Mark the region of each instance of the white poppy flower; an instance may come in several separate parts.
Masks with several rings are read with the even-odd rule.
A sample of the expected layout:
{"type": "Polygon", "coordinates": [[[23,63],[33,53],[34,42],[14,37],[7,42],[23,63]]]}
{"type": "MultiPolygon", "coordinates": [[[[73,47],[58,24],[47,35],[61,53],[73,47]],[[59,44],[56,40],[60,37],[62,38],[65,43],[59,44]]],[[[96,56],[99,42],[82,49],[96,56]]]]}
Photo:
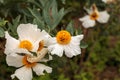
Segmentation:
{"type": "Polygon", "coordinates": [[[81,21],[84,28],[94,27],[96,22],[94,21],[97,21],[101,23],[107,23],[109,19],[110,15],[106,12],[108,11],[103,11],[99,12],[95,4],[91,6],[93,7],[89,10],[87,8],[87,12],[90,14],[85,16],[84,17],[79,19],[81,21]]]}
{"type": "Polygon", "coordinates": [[[29,24],[20,24],[17,29],[18,37],[19,37],[18,40],[9,35],[8,32],[5,32],[6,43],[5,48],[5,54],[18,53],[30,53],[27,51],[38,52],[39,52],[43,46],[46,46],[46,42],[43,42],[51,36],[46,32],[43,30],[44,31],[39,31],[41,30],[37,28],[37,25],[29,24]]]}
{"type": "Polygon", "coordinates": [[[52,68],[40,63],[37,63],[42,61],[45,62],[42,60],[46,53],[46,50],[41,51],[43,50],[41,50],[40,55],[37,56],[37,57],[29,55],[23,55],[25,56],[17,55],[15,56],[11,55],[7,55],[6,57],[6,61],[9,66],[13,66],[18,68],[15,72],[15,73],[11,75],[12,79],[16,77],[20,80],[32,80],[33,76],[32,75],[32,70],[38,75],[44,75],[44,71],[48,72],[46,73],[51,73],[52,72],[52,68]]]}
{"type": "Polygon", "coordinates": [[[58,32],[55,38],[51,38],[51,40],[49,41],[53,42],[53,44],[49,46],[48,45],[48,50],[52,53],[50,54],[55,54],[61,57],[63,54],[64,52],[66,56],[71,58],[72,57],[77,55],[81,53],[80,45],[80,41],[83,39],[83,35],[79,35],[75,36],[72,37],[69,32],[65,30],[62,30],[58,32]]]}

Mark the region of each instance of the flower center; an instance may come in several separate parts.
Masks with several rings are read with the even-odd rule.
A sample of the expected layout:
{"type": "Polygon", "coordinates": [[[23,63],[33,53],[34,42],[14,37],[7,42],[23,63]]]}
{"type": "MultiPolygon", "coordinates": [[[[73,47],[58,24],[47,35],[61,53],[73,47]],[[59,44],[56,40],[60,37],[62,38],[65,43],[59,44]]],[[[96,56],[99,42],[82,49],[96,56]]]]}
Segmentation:
{"type": "Polygon", "coordinates": [[[22,62],[27,68],[30,68],[36,65],[36,62],[30,63],[32,62],[28,62],[27,58],[28,56],[27,55],[23,57],[22,62]]]}
{"type": "Polygon", "coordinates": [[[68,44],[71,40],[71,36],[69,32],[64,30],[62,30],[58,32],[56,36],[56,39],[58,43],[63,45],[68,44]]]}
{"type": "Polygon", "coordinates": [[[19,47],[19,48],[23,48],[29,50],[29,51],[32,50],[32,43],[31,42],[27,40],[24,40],[20,42],[19,47]]]}
{"type": "Polygon", "coordinates": [[[90,16],[91,21],[92,20],[96,20],[99,16],[98,12],[93,12],[90,16]]]}
{"type": "Polygon", "coordinates": [[[42,50],[44,46],[44,41],[43,40],[39,42],[39,47],[37,51],[38,51],[38,52],[42,50]]]}

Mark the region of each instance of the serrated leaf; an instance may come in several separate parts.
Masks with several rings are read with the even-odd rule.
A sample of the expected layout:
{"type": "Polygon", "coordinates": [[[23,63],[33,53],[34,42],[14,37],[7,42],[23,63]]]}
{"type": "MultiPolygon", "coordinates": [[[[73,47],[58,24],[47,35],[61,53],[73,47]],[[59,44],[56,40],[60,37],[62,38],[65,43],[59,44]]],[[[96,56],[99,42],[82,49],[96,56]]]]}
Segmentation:
{"type": "Polygon", "coordinates": [[[61,8],[58,12],[57,4],[56,0],[49,0],[46,4],[46,5],[43,10],[43,15],[44,19],[48,26],[50,26],[51,29],[54,30],[60,22],[65,14],[70,11],[65,11],[64,8],[61,8]]]}
{"type": "Polygon", "coordinates": [[[71,22],[67,25],[66,30],[69,31],[73,36],[74,32],[74,27],[73,29],[74,26],[73,21],[69,21],[71,22]]]}
{"type": "Polygon", "coordinates": [[[42,17],[39,12],[40,11],[38,11],[34,8],[32,9],[28,8],[28,9],[34,18],[33,21],[33,23],[38,25],[40,29],[43,29],[45,26],[44,21],[42,17]]]}
{"type": "Polygon", "coordinates": [[[78,35],[82,33],[82,31],[80,27],[79,27],[75,29],[75,34],[78,35]]]}
{"type": "Polygon", "coordinates": [[[4,29],[0,27],[0,37],[4,37],[4,29]]]}
{"type": "Polygon", "coordinates": [[[55,0],[53,7],[52,5],[51,11],[53,19],[55,19],[57,16],[58,11],[57,2],[55,0]]]}
{"type": "MultiPolygon", "coordinates": [[[[53,19],[53,18],[51,14],[52,12],[51,13],[52,9],[52,6],[56,4],[56,1],[54,0],[49,0],[46,4],[46,5],[43,10],[43,15],[44,19],[48,26],[49,24],[50,28],[54,22],[53,19]]],[[[54,14],[54,16],[55,16],[55,15],[54,14]]]]}
{"type": "Polygon", "coordinates": [[[61,0],[63,4],[67,3],[65,1],[67,0],[61,0]]]}
{"type": "Polygon", "coordinates": [[[8,31],[10,31],[13,36],[16,36],[17,34],[16,30],[17,31],[18,24],[19,26],[21,16],[17,16],[16,18],[12,20],[12,24],[10,23],[8,23],[8,31]]]}
{"type": "Polygon", "coordinates": [[[60,22],[65,14],[64,12],[64,8],[60,9],[60,10],[57,15],[56,13],[56,16],[58,17],[54,18],[54,20],[55,21],[52,26],[52,30],[54,30],[60,22]]]}
{"type": "Polygon", "coordinates": [[[5,20],[1,20],[0,22],[0,26],[3,26],[9,21],[5,20]]]}
{"type": "MultiPolygon", "coordinates": [[[[39,3],[34,0],[28,0],[28,2],[30,2],[39,7],[39,8],[43,8],[43,6],[39,3]]],[[[43,1],[45,0],[40,0],[43,1]]]]}
{"type": "Polygon", "coordinates": [[[38,19],[38,20],[43,18],[41,16],[39,12],[40,11],[36,11],[38,10],[34,8],[33,10],[29,8],[28,9],[33,16],[34,17],[38,19]]]}
{"type": "Polygon", "coordinates": [[[29,11],[28,9],[24,9],[23,11],[22,9],[23,14],[28,17],[32,17],[32,16],[29,11]]]}
{"type": "Polygon", "coordinates": [[[45,27],[45,25],[43,21],[36,19],[34,19],[33,22],[33,24],[37,24],[40,29],[44,29],[45,27]]]}
{"type": "Polygon", "coordinates": [[[14,19],[13,19],[12,23],[13,21],[13,27],[16,32],[18,25],[20,21],[21,16],[20,15],[18,16],[14,19]]]}
{"type": "Polygon", "coordinates": [[[43,8],[48,0],[39,0],[39,1],[41,4],[43,8]]]}

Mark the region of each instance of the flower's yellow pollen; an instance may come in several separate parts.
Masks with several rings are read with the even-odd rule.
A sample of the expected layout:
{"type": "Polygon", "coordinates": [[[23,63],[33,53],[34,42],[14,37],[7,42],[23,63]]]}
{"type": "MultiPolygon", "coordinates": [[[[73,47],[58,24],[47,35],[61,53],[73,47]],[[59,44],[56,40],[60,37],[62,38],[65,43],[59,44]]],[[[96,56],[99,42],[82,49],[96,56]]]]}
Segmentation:
{"type": "Polygon", "coordinates": [[[98,12],[94,12],[90,15],[90,19],[93,20],[97,20],[97,19],[99,16],[98,12]]]}
{"type": "Polygon", "coordinates": [[[29,50],[29,51],[32,50],[33,47],[31,42],[27,40],[24,40],[20,42],[19,47],[19,48],[23,48],[29,50]]]}
{"type": "Polygon", "coordinates": [[[27,55],[23,57],[22,62],[27,68],[30,68],[35,66],[36,64],[36,62],[34,62],[32,63],[27,61],[27,57],[29,57],[27,55]]]}
{"type": "Polygon", "coordinates": [[[71,36],[69,32],[64,30],[62,30],[58,32],[56,36],[56,39],[58,43],[63,45],[68,44],[71,40],[71,36]]]}
{"type": "Polygon", "coordinates": [[[39,42],[39,47],[37,51],[41,51],[43,49],[44,45],[44,41],[43,40],[39,42]]]}

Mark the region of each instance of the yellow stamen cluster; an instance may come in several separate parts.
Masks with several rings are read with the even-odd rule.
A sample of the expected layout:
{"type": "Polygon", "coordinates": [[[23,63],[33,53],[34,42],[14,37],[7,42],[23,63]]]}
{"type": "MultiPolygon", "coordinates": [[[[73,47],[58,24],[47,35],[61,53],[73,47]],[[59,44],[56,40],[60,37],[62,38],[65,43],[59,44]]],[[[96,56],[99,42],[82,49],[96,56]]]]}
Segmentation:
{"type": "Polygon", "coordinates": [[[58,32],[56,36],[56,39],[59,44],[65,45],[69,43],[70,43],[71,39],[71,36],[69,32],[65,30],[62,30],[58,32]]]}
{"type": "Polygon", "coordinates": [[[33,47],[31,42],[27,40],[24,40],[20,42],[19,47],[19,48],[23,48],[29,50],[29,51],[32,50],[33,47]]]}

